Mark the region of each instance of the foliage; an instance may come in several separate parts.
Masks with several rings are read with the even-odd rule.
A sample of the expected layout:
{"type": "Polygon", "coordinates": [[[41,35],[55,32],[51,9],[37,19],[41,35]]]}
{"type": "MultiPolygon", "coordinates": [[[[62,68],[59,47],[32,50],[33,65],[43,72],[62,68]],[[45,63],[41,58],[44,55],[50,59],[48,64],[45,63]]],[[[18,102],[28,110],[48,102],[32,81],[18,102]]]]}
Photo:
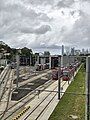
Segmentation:
{"type": "Polygon", "coordinates": [[[30,56],[32,54],[33,54],[31,49],[29,49],[25,47],[21,49],[21,55],[30,56]]]}

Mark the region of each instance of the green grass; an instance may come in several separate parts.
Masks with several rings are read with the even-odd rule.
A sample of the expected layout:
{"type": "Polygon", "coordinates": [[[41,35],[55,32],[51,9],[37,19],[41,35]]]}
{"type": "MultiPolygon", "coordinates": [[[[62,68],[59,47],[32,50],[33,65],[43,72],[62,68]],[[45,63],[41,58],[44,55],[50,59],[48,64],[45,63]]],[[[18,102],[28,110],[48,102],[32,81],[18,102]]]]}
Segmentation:
{"type": "MultiPolygon", "coordinates": [[[[70,116],[70,115],[74,115],[78,117],[78,119],[76,120],[85,120],[85,95],[77,95],[67,94],[65,93],[60,101],[51,115],[49,119],[50,120],[73,120],[70,116]]],[[[81,68],[79,71],[74,79],[75,79],[70,85],[67,90],[66,92],[70,92],[81,93],[85,93],[85,72],[83,64],[81,68]]]]}

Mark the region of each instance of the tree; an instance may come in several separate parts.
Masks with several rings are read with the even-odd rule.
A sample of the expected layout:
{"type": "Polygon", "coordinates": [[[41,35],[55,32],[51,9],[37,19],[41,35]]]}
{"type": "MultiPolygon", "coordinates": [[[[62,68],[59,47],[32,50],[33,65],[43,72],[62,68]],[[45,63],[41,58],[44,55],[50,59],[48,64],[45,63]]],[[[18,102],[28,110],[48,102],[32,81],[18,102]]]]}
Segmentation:
{"type": "Polygon", "coordinates": [[[50,54],[50,52],[48,51],[44,51],[44,56],[49,56],[50,54]]]}
{"type": "Polygon", "coordinates": [[[21,55],[28,56],[28,57],[33,54],[32,50],[27,48],[28,47],[25,47],[21,49],[21,55]]]}

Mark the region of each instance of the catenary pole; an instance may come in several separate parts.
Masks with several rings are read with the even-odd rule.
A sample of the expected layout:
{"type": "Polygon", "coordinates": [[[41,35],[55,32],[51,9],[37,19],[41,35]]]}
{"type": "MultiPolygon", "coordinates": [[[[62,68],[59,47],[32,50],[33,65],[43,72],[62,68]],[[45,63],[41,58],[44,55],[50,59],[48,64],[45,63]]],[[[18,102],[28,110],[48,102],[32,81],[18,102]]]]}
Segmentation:
{"type": "Polygon", "coordinates": [[[58,71],[58,100],[60,100],[60,96],[61,88],[61,76],[60,78],[61,74],[61,61],[59,56],[58,59],[58,68],[59,66],[58,71]]]}
{"type": "Polygon", "coordinates": [[[20,63],[19,59],[19,55],[17,54],[16,56],[17,68],[16,72],[17,76],[17,80],[16,87],[18,88],[19,75],[19,61],[20,63]]]}

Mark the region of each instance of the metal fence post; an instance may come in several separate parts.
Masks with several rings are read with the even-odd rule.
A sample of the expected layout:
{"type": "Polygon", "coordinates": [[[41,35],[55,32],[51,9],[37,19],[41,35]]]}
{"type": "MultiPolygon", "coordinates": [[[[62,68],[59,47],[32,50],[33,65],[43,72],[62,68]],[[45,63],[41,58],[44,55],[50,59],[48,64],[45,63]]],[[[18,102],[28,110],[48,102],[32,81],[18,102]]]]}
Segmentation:
{"type": "Polygon", "coordinates": [[[88,56],[86,60],[86,92],[87,96],[86,101],[87,102],[86,109],[86,120],[90,120],[90,56],[88,56]]]}

